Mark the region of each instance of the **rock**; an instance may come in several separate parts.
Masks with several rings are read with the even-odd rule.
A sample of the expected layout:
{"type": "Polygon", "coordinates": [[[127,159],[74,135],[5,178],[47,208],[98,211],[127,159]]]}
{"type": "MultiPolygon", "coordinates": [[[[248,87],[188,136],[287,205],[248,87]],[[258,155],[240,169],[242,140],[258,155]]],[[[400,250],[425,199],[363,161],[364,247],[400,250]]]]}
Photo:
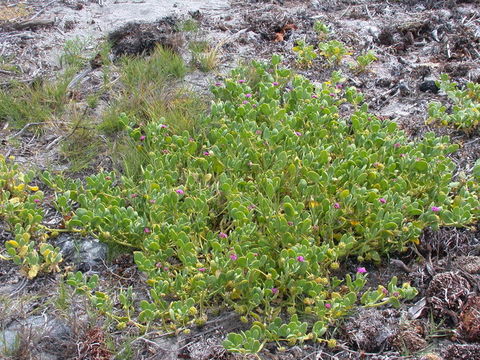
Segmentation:
{"type": "Polygon", "coordinates": [[[365,31],[371,36],[377,39],[378,39],[379,36],[381,31],[377,26],[371,25],[369,25],[365,27],[365,31]]]}
{"type": "Polygon", "coordinates": [[[44,352],[37,354],[38,358],[47,360],[59,360],[64,358],[65,352],[61,356],[63,346],[71,336],[71,329],[61,321],[55,318],[50,318],[43,316],[33,316],[28,318],[14,321],[2,331],[0,331],[0,355],[11,352],[15,352],[20,344],[24,343],[24,341],[28,341],[33,350],[37,345],[41,344],[44,352]],[[44,343],[48,343],[46,347],[44,343]]]}
{"type": "Polygon", "coordinates": [[[386,46],[390,46],[394,44],[395,40],[394,41],[393,30],[389,28],[385,28],[381,30],[377,37],[377,41],[382,45],[386,46]]]}
{"type": "Polygon", "coordinates": [[[86,272],[91,270],[100,268],[106,259],[108,247],[106,244],[90,236],[84,237],[80,237],[65,233],[58,236],[55,241],[55,246],[59,247],[65,261],[74,263],[78,270],[86,272]]]}
{"type": "Polygon", "coordinates": [[[440,89],[439,89],[434,80],[426,80],[419,85],[419,90],[423,92],[430,92],[436,94],[438,93],[440,89]]]}
{"type": "Polygon", "coordinates": [[[386,88],[390,87],[392,83],[392,79],[388,78],[378,78],[380,79],[376,80],[375,85],[381,87],[386,88]]]}
{"type": "Polygon", "coordinates": [[[402,97],[405,97],[410,95],[411,91],[408,86],[408,85],[403,82],[400,82],[398,86],[399,92],[402,97]]]}
{"type": "Polygon", "coordinates": [[[385,344],[389,342],[392,337],[397,331],[396,329],[398,321],[396,317],[396,312],[387,310],[383,311],[375,309],[362,309],[355,317],[347,322],[346,326],[347,338],[360,349],[369,352],[374,352],[380,350],[385,344]]]}

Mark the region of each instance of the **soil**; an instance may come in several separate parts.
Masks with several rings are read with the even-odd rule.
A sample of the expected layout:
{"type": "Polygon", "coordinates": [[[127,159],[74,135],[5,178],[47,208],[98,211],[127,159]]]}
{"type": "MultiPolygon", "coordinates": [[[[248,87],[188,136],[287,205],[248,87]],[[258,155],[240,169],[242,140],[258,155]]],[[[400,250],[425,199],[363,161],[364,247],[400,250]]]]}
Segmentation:
{"type": "MultiPolygon", "coordinates": [[[[184,54],[181,36],[175,26],[177,19],[194,18],[200,22],[202,38],[221,45],[219,69],[209,74],[195,72],[186,78],[192,87],[208,95],[208,85],[239,63],[270,58],[272,53],[282,53],[284,65],[295,69],[315,82],[326,81],[331,71],[328,64],[318,59],[310,69],[298,69],[292,48],[298,39],[315,45],[319,40],[312,27],[317,19],[333,28],[332,38],[343,41],[351,52],[340,65],[349,85],[354,85],[364,94],[372,112],[381,117],[394,120],[413,140],[431,131],[439,135],[448,135],[461,149],[451,156],[457,165],[457,174],[470,169],[480,154],[480,137],[478,131],[465,133],[453,128],[425,125],[427,104],[432,101],[445,101],[446,97],[434,84],[440,73],[446,73],[460,85],[469,81],[480,82],[480,5],[476,0],[400,0],[391,2],[368,0],[215,0],[211,1],[189,0],[86,0],[26,1],[0,0],[0,59],[13,59],[21,71],[0,70],[0,87],[12,80],[30,82],[37,78],[52,78],[62,69],[59,58],[66,40],[79,36],[88,37],[97,42],[110,38],[114,45],[112,55],[148,53],[157,42],[184,54]],[[355,56],[367,50],[373,50],[378,58],[365,73],[354,73],[349,66],[355,56]]],[[[259,356],[266,359],[480,359],[480,232],[477,224],[468,229],[445,228],[438,231],[426,230],[418,247],[376,266],[366,264],[371,287],[386,283],[393,276],[398,276],[400,282],[408,281],[420,291],[417,298],[400,309],[375,309],[357,312],[338,327],[336,348],[308,343],[282,350],[278,344],[268,344],[259,356]]],[[[227,332],[240,329],[236,314],[222,314],[189,334],[172,338],[152,333],[140,337],[131,327],[105,335],[100,329],[101,319],[90,318],[81,301],[76,300],[74,313],[66,321],[70,329],[69,341],[60,355],[51,350],[46,341],[31,341],[30,359],[40,352],[49,353],[52,359],[97,359],[122,358],[120,353],[113,357],[103,345],[107,337],[120,346],[126,337],[136,336],[130,347],[132,359],[235,359],[241,357],[226,353],[220,344],[227,332]]],[[[14,266],[0,261],[0,295],[7,296],[14,305],[0,310],[0,330],[7,328],[14,317],[26,318],[34,313],[53,310],[47,299],[58,292],[59,275],[50,275],[28,281],[19,276],[14,266]]],[[[8,138],[17,132],[0,122],[0,152],[4,155],[15,155],[26,167],[68,169],[68,159],[62,158],[55,143],[58,133],[40,135],[27,129],[10,142],[8,138]]],[[[147,290],[141,287],[142,274],[136,270],[131,257],[122,255],[98,270],[103,288],[133,285],[140,295],[147,290]]],[[[95,71],[91,71],[80,84],[80,93],[95,86],[95,71]]],[[[10,237],[0,225],[0,242],[10,237]]],[[[359,265],[352,261],[345,265],[350,271],[359,265]]]]}

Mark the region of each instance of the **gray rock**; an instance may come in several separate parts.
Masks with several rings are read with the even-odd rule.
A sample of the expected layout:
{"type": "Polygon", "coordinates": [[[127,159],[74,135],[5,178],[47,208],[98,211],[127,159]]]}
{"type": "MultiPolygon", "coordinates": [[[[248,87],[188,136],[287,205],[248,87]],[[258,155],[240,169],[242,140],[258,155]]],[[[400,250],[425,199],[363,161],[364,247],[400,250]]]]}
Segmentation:
{"type": "Polygon", "coordinates": [[[66,233],[58,236],[55,242],[55,246],[59,247],[65,261],[74,263],[78,270],[86,272],[92,270],[98,269],[102,266],[107,256],[108,246],[91,236],[81,237],[66,233]]]}
{"type": "Polygon", "coordinates": [[[57,319],[44,316],[32,316],[25,319],[17,320],[10,323],[4,330],[0,330],[0,357],[10,354],[16,351],[19,345],[27,343],[33,349],[38,348],[42,348],[42,352],[37,354],[39,359],[52,360],[61,359],[58,355],[60,347],[71,337],[71,329],[61,321],[57,319]]]}

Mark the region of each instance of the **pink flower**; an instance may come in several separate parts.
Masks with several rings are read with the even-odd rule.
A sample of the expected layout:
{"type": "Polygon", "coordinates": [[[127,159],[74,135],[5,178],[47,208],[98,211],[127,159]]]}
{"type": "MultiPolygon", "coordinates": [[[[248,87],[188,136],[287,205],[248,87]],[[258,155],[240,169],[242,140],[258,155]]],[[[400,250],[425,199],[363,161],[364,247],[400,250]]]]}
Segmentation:
{"type": "Polygon", "coordinates": [[[246,105],[246,104],[250,103],[246,100],[245,100],[241,102],[243,103],[242,104],[246,105]]]}
{"type": "Polygon", "coordinates": [[[388,201],[384,198],[380,198],[379,201],[380,203],[384,204],[388,201]]]}
{"type": "Polygon", "coordinates": [[[34,201],[37,205],[38,204],[41,202],[40,199],[34,199],[34,201]]]}
{"type": "Polygon", "coordinates": [[[298,256],[297,259],[298,262],[304,262],[305,260],[303,256],[298,256]]]}
{"type": "Polygon", "coordinates": [[[401,157],[405,157],[407,155],[403,153],[402,153],[398,155],[401,157]]]}
{"type": "Polygon", "coordinates": [[[256,208],[256,205],[252,204],[248,206],[248,210],[252,210],[256,208]]]}
{"type": "Polygon", "coordinates": [[[204,267],[200,268],[197,270],[200,272],[205,272],[206,270],[206,268],[202,268],[204,267]]]}
{"type": "Polygon", "coordinates": [[[205,156],[209,156],[210,155],[209,151],[204,151],[203,154],[205,156]]]}
{"type": "Polygon", "coordinates": [[[274,86],[278,86],[279,84],[279,83],[275,81],[271,84],[274,86]]]}
{"type": "Polygon", "coordinates": [[[236,261],[238,258],[236,254],[230,254],[230,258],[232,261],[236,261]]]}
{"type": "Polygon", "coordinates": [[[237,83],[244,83],[247,81],[243,79],[241,79],[237,81],[239,82],[237,83]]]}
{"type": "Polygon", "coordinates": [[[362,274],[363,274],[367,273],[367,271],[364,267],[361,267],[357,268],[357,273],[362,274]]]}
{"type": "Polygon", "coordinates": [[[222,86],[222,83],[218,82],[217,83],[216,81],[215,86],[222,86]]]}
{"type": "Polygon", "coordinates": [[[332,305],[330,303],[326,303],[325,306],[325,308],[330,309],[331,309],[332,305]]]}
{"type": "Polygon", "coordinates": [[[278,288],[273,287],[272,289],[271,287],[271,291],[273,294],[277,294],[279,292],[278,288]]]}
{"type": "Polygon", "coordinates": [[[144,135],[140,136],[139,140],[140,138],[140,141],[143,141],[147,138],[145,137],[147,136],[144,135]]]}
{"type": "Polygon", "coordinates": [[[394,146],[396,148],[398,148],[402,145],[399,143],[395,143],[394,146]]]}
{"type": "Polygon", "coordinates": [[[310,96],[312,97],[310,98],[314,98],[314,99],[318,98],[318,96],[314,94],[310,96]]]}
{"type": "Polygon", "coordinates": [[[256,130],[256,134],[259,135],[263,134],[262,133],[262,131],[260,130],[256,130]]]}
{"type": "Polygon", "coordinates": [[[432,212],[440,212],[441,210],[441,208],[436,206],[432,206],[431,209],[432,212]]]}
{"type": "Polygon", "coordinates": [[[226,233],[222,232],[220,232],[218,236],[220,237],[218,238],[227,238],[228,236],[226,233]]]}
{"type": "Polygon", "coordinates": [[[165,149],[163,150],[162,151],[163,154],[168,154],[169,152],[169,150],[165,149]]]}
{"type": "Polygon", "coordinates": [[[134,193],[135,194],[131,194],[131,198],[135,198],[138,197],[138,194],[134,193]]]}
{"type": "Polygon", "coordinates": [[[146,227],[144,229],[144,233],[149,234],[147,233],[151,233],[151,232],[150,228],[146,227]]]}
{"type": "Polygon", "coordinates": [[[334,93],[330,93],[329,96],[334,97],[336,95],[334,93]]]}
{"type": "Polygon", "coordinates": [[[293,226],[295,224],[291,221],[289,221],[286,223],[290,226],[293,226]]]}
{"type": "Polygon", "coordinates": [[[297,131],[293,132],[296,134],[294,135],[301,136],[302,136],[302,133],[297,131]]]}
{"type": "Polygon", "coordinates": [[[245,93],[245,97],[250,98],[252,97],[252,94],[251,93],[247,93],[246,95],[245,93]]]}
{"type": "Polygon", "coordinates": [[[184,194],[184,191],[181,189],[177,189],[176,192],[177,194],[182,195],[184,194]]]}
{"type": "Polygon", "coordinates": [[[168,126],[164,124],[160,124],[160,128],[167,128],[168,126]]]}
{"type": "Polygon", "coordinates": [[[334,206],[335,209],[338,209],[342,206],[337,202],[335,202],[333,206],[334,206]]]}
{"type": "Polygon", "coordinates": [[[155,204],[156,201],[153,199],[152,199],[148,201],[150,202],[148,203],[155,204]]]}

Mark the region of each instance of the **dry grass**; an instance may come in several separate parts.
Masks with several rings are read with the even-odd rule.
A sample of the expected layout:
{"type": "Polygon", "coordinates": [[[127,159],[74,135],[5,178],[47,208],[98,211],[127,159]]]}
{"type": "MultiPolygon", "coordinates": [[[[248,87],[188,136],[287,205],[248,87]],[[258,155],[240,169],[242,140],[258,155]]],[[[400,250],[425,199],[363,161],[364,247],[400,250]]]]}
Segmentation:
{"type": "Polygon", "coordinates": [[[31,13],[30,9],[26,8],[24,4],[17,4],[8,6],[4,5],[0,5],[0,21],[10,21],[18,19],[29,16],[31,13]]]}

